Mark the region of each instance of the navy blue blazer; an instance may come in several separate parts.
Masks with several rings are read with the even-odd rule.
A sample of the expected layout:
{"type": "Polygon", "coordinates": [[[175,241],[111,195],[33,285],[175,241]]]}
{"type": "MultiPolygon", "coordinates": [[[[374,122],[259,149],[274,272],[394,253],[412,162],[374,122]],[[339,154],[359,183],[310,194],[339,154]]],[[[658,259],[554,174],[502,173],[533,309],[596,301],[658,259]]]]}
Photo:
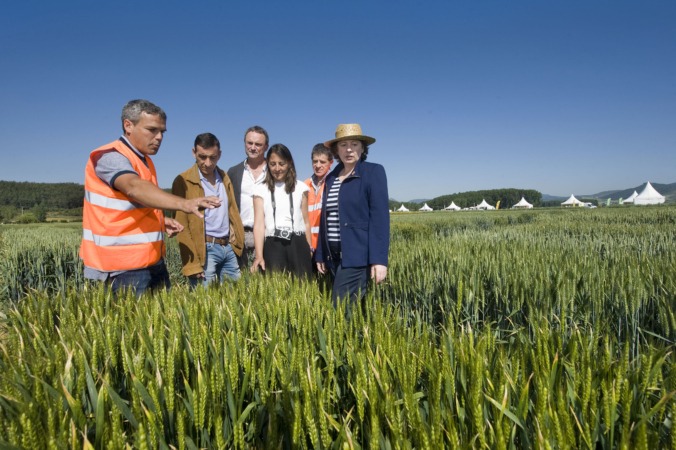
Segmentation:
{"type": "MultiPolygon", "coordinates": [[[[386,173],[382,165],[363,161],[358,161],[353,174],[343,180],[338,199],[339,206],[340,228],[343,267],[362,267],[376,264],[387,266],[388,261],[390,226],[389,201],[386,173]]],[[[338,175],[344,166],[340,163],[327,176],[323,200],[318,245],[315,257],[317,262],[332,264],[326,230],[326,207],[327,195],[338,175]]]]}

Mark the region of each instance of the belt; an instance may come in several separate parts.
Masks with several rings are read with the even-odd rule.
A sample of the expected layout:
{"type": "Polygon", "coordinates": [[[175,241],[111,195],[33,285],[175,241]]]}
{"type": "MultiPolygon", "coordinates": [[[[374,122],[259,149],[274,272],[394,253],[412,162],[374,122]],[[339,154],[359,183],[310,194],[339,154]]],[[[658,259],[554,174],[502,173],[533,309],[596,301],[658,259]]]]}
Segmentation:
{"type": "Polygon", "coordinates": [[[215,244],[224,245],[222,246],[228,245],[229,241],[229,236],[227,236],[220,238],[208,235],[205,236],[207,243],[211,243],[215,244]]]}
{"type": "Polygon", "coordinates": [[[244,231],[247,231],[252,232],[253,231],[253,227],[247,226],[242,227],[244,228],[244,231]]]}

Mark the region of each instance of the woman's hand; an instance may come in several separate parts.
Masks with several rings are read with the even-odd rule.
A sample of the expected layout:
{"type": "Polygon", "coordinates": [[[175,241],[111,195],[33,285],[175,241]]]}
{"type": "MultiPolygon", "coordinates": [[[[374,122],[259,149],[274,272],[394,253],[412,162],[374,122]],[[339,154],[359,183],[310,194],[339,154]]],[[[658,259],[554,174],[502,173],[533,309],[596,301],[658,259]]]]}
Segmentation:
{"type": "Polygon", "coordinates": [[[320,274],[325,274],[326,269],[325,264],[326,263],[321,262],[317,262],[316,265],[317,269],[320,274]]]}
{"type": "Polygon", "coordinates": [[[378,284],[385,280],[385,279],[387,275],[387,266],[374,264],[376,265],[371,265],[371,279],[373,279],[376,284],[378,284]]]}
{"type": "Polygon", "coordinates": [[[251,274],[255,273],[258,269],[259,266],[262,271],[265,271],[265,262],[263,258],[256,257],[254,260],[250,269],[251,274]]]}

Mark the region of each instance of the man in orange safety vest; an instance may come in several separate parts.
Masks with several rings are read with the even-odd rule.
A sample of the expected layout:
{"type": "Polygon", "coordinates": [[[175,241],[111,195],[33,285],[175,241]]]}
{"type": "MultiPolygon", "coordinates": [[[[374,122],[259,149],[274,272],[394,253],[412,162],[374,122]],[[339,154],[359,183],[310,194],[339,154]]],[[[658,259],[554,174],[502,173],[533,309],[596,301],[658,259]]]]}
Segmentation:
{"type": "Polygon", "coordinates": [[[304,182],[309,187],[308,200],[308,212],[311,229],[311,246],[313,253],[317,246],[318,236],[322,205],[322,200],[324,189],[324,182],[333,162],[333,155],[330,149],[325,147],[323,143],[314,145],[311,156],[313,175],[304,182]]]}
{"type": "Polygon", "coordinates": [[[85,195],[83,207],[83,236],[79,253],[85,265],[84,275],[87,279],[105,282],[115,295],[122,290],[133,290],[138,297],[145,292],[170,287],[169,276],[164,260],[166,250],[163,238],[165,232],[171,237],[182,231],[183,226],[175,220],[164,216],[162,210],[181,211],[202,216],[201,209],[218,207],[221,203],[217,197],[205,197],[186,199],[167,193],[158,187],[156,169],[150,157],[158,153],[166,128],[166,114],[161,108],[146,100],[132,100],[123,107],[122,118],[123,135],[119,139],[91,151],[85,170],[85,195]]]}

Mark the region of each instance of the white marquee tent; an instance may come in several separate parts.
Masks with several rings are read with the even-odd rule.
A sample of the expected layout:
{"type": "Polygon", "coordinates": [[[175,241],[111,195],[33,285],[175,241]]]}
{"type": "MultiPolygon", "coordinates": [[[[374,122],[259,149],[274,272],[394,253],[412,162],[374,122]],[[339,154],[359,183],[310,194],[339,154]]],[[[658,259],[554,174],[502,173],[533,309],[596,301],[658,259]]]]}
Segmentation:
{"type": "Polygon", "coordinates": [[[452,201],[452,203],[448,206],[444,208],[444,210],[455,211],[462,209],[459,207],[452,201]]]}
{"type": "Polygon", "coordinates": [[[424,205],[418,210],[421,211],[433,211],[433,209],[426,204],[428,203],[424,203],[424,205]]]}
{"type": "Polygon", "coordinates": [[[399,212],[407,212],[410,210],[407,208],[402,204],[397,210],[399,212]]]}
{"type": "Polygon", "coordinates": [[[634,200],[638,195],[637,191],[635,190],[631,196],[626,199],[621,202],[623,203],[634,203],[634,200]]]}
{"type": "Polygon", "coordinates": [[[484,200],[486,199],[482,199],[482,202],[478,205],[476,207],[477,209],[488,210],[494,210],[495,208],[495,207],[489,204],[484,200]]]}
{"type": "Polygon", "coordinates": [[[533,208],[533,205],[526,201],[524,197],[522,196],[521,200],[516,204],[512,206],[514,207],[511,208],[524,208],[529,209],[533,208]]]}
{"type": "Polygon", "coordinates": [[[582,202],[577,199],[576,199],[574,195],[571,195],[567,200],[561,203],[561,206],[584,206],[583,202],[582,202]]]}
{"type": "Polygon", "coordinates": [[[634,205],[646,205],[661,204],[665,202],[665,197],[655,190],[653,186],[648,181],[645,187],[641,193],[634,198],[634,205]]]}

